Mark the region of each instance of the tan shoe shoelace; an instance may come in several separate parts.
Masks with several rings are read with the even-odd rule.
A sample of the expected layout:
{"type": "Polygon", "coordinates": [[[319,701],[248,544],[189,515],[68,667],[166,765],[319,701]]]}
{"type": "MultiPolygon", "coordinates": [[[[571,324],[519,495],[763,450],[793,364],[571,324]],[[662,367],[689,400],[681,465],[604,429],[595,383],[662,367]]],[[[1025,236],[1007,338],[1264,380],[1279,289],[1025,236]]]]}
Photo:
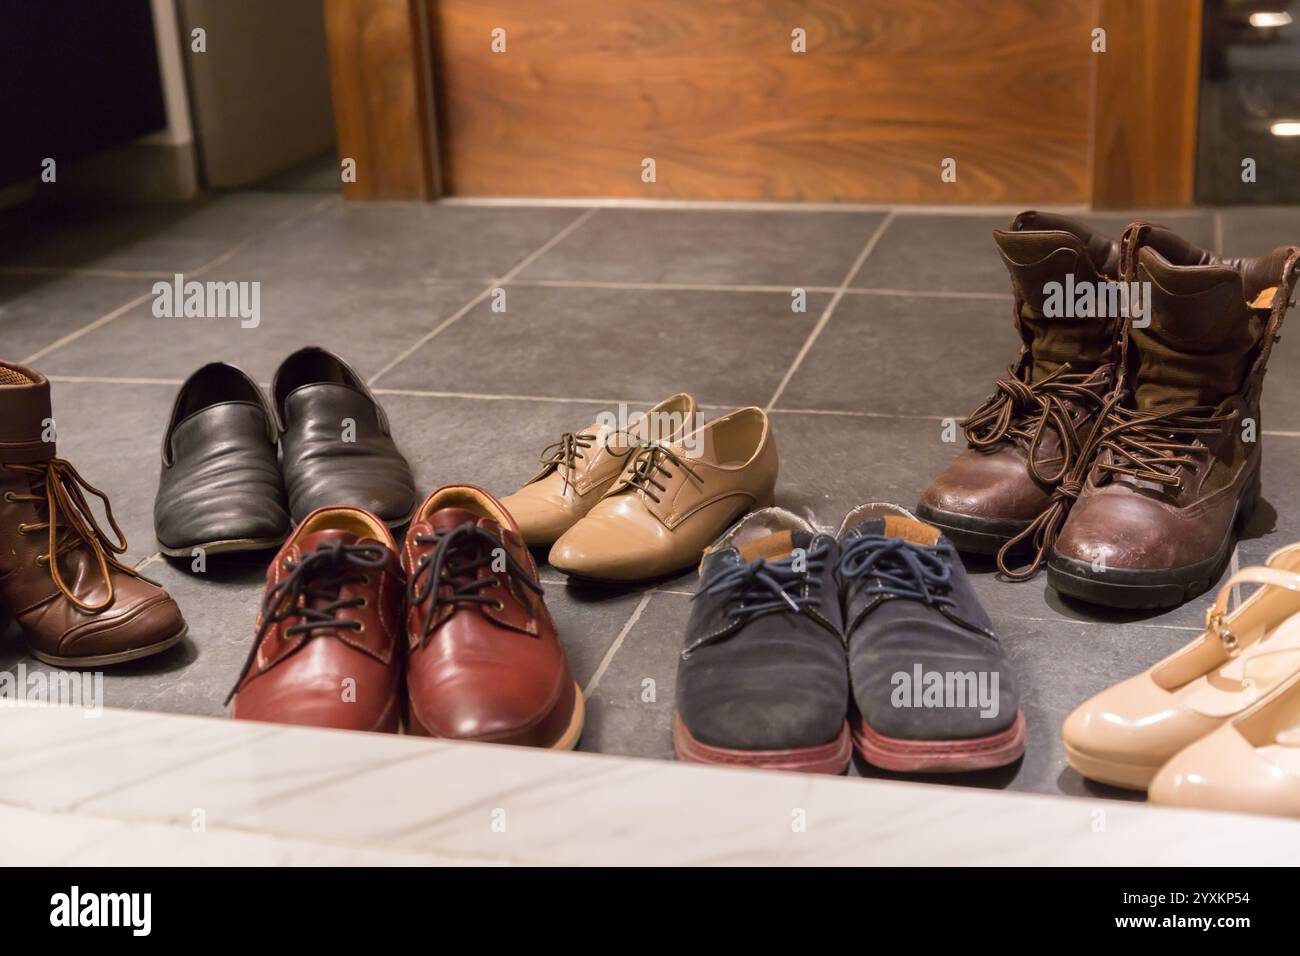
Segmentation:
{"type": "Polygon", "coordinates": [[[1071,373],[1069,364],[1065,364],[1035,384],[1019,379],[1014,366],[1009,368],[1007,377],[996,380],[994,393],[962,423],[967,440],[974,448],[987,449],[1009,439],[1023,440],[1027,446],[1027,468],[1035,481],[1052,486],[1066,477],[1080,449],[1081,440],[1072,420],[1071,408],[1066,402],[1073,400],[1100,407],[1104,399],[1096,392],[1097,373],[1071,373]],[[1049,429],[1057,434],[1063,460],[1055,474],[1045,475],[1040,472],[1037,459],[1043,437],[1049,429]]]}
{"type": "Polygon", "coordinates": [[[583,452],[590,447],[597,437],[591,434],[564,432],[559,440],[543,449],[539,459],[543,469],[529,482],[535,481],[547,474],[552,467],[560,469],[563,476],[563,485],[562,494],[567,493],[577,462],[583,459],[583,452]]]}
{"type": "MultiPolygon", "coordinates": [[[[611,495],[627,489],[644,491],[647,496],[657,503],[662,500],[652,488],[661,493],[667,491],[667,486],[657,481],[659,474],[669,480],[674,476],[667,466],[680,467],[689,477],[702,484],[703,480],[694,469],[689,466],[681,455],[665,444],[641,442],[628,448],[623,454],[632,456],[618,484],[610,491],[611,495]]],[[[618,454],[616,450],[610,449],[611,453],[618,454]]]]}
{"type": "Polygon", "coordinates": [[[0,467],[28,475],[44,484],[44,494],[5,493],[5,500],[16,502],[27,501],[45,505],[47,521],[19,524],[18,532],[23,535],[44,529],[48,531],[48,553],[38,556],[38,563],[49,567],[51,577],[59,592],[77,607],[88,612],[97,612],[111,605],[114,599],[114,587],[111,573],[114,569],[135,577],[141,576],[133,569],[113,557],[127,552],[127,541],[115,519],[107,495],[84,480],[68,461],[56,458],[37,464],[5,464],[0,467]],[[86,547],[95,557],[106,592],[105,599],[96,605],[79,599],[63,580],[58,559],[63,553],[86,547]],[[82,489],[100,500],[115,537],[111,541],[96,520],[82,489]]]}

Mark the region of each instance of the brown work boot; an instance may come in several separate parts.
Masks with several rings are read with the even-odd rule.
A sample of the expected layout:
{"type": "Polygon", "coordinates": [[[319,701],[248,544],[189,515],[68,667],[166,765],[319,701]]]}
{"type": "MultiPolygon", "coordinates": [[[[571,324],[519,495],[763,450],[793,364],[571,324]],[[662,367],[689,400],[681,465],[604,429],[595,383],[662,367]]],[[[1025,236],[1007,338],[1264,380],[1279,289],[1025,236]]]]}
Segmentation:
{"type": "Polygon", "coordinates": [[[1048,561],[1049,583],[1061,593],[1108,606],[1131,608],[1171,607],[1201,594],[1217,580],[1232,551],[1235,530],[1250,513],[1260,495],[1260,397],[1269,354],[1291,300],[1300,267],[1300,249],[1285,246],[1259,258],[1223,259],[1189,244],[1164,228],[1135,222],[1121,240],[1124,281],[1140,283],[1144,308],[1126,321],[1118,383],[1080,471],[1062,486],[1057,512],[1036,530],[1040,542],[1051,546],[1054,527],[1069,509],[1048,561]]]}
{"type": "Polygon", "coordinates": [[[70,463],[55,456],[52,426],[50,383],[38,373],[18,365],[0,362],[0,596],[23,630],[31,653],[42,661],[58,666],[95,667],[147,657],[173,646],[183,638],[187,627],[171,596],[116,559],[127,547],[104,494],[84,481],[70,463]],[[85,493],[100,499],[115,537],[111,540],[97,523],[85,493]]]}
{"type": "Polygon", "coordinates": [[[963,423],[968,448],[925,490],[916,512],[923,520],[940,529],[961,551],[994,553],[1022,532],[1048,505],[1054,489],[1074,463],[1113,384],[1120,318],[1097,306],[1100,283],[1118,277],[1119,244],[1066,217],[1027,211],[1016,216],[1009,229],[993,232],[1001,256],[1010,271],[1015,298],[1014,320],[1022,341],[1021,353],[989,398],[963,423]],[[1093,306],[1078,301],[1075,291],[1090,286],[1093,306]]]}

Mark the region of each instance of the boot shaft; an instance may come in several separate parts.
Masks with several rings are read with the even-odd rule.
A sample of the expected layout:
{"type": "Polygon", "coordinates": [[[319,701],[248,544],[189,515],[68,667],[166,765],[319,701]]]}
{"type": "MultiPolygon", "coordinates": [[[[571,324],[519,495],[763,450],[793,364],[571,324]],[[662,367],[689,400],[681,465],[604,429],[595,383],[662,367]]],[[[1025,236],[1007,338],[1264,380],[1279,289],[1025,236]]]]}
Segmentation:
{"type": "Polygon", "coordinates": [[[1007,230],[995,230],[994,241],[1009,272],[1016,297],[1016,324],[1025,350],[1021,361],[1028,363],[1028,383],[1037,383],[1067,364],[1073,373],[1090,373],[1116,359],[1121,316],[1104,309],[1104,287],[1118,276],[1119,244],[1074,220],[1057,215],[1027,211],[1016,216],[1007,230]]]}
{"type": "Polygon", "coordinates": [[[42,462],[54,458],[56,454],[49,381],[37,372],[14,363],[0,362],[0,465],[42,462]]]}
{"type": "Polygon", "coordinates": [[[1121,387],[1129,391],[1125,401],[1139,411],[1157,413],[1192,407],[1215,408],[1238,399],[1251,414],[1255,414],[1269,355],[1294,291],[1300,249],[1285,246],[1257,258],[1223,258],[1190,244],[1163,227],[1140,222],[1129,226],[1124,235],[1122,269],[1128,282],[1139,284],[1143,301],[1141,313],[1126,320],[1122,338],[1121,387]]]}

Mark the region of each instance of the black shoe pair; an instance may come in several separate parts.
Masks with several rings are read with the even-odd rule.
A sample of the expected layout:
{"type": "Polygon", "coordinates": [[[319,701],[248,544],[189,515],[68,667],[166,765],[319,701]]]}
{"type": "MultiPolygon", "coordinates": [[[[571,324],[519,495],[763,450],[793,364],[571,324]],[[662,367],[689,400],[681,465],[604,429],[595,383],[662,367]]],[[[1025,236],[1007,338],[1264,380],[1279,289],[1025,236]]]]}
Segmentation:
{"type": "Polygon", "coordinates": [[[177,395],[163,440],[161,476],[154,511],[155,531],[163,554],[188,557],[196,547],[210,554],[278,547],[294,525],[320,506],[341,505],[365,508],[396,528],[408,521],[417,501],[411,468],[392,440],[386,415],[359,375],[339,357],[317,347],[306,347],[287,357],[274,375],[269,403],[260,386],[236,366],[218,362],[205,365],[189,377],[177,395]]]}
{"type": "Polygon", "coordinates": [[[976,770],[1012,763],[1024,752],[1025,728],[1014,683],[997,638],[953,546],[937,530],[896,505],[868,504],[852,510],[834,537],[779,507],[760,510],[742,519],[706,552],[677,674],[674,740],[679,759],[705,763],[827,773],[844,773],[855,747],[867,762],[887,770],[921,772],[976,770]]]}

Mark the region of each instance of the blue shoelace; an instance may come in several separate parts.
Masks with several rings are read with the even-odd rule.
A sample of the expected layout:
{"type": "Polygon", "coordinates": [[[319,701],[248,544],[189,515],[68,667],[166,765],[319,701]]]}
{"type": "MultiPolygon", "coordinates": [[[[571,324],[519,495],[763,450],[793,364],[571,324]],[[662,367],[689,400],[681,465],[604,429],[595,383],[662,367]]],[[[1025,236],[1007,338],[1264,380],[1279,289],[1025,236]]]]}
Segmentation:
{"type": "MultiPolygon", "coordinates": [[[[801,613],[806,609],[820,606],[820,595],[803,595],[801,591],[809,576],[824,573],[829,547],[823,544],[775,561],[760,558],[726,568],[714,576],[693,596],[692,601],[704,595],[731,595],[725,615],[731,621],[763,613],[782,611],[801,613]]],[[[721,635],[716,633],[697,640],[683,650],[682,656],[687,657],[694,650],[721,635]]]]}
{"type": "Polygon", "coordinates": [[[930,605],[953,607],[956,602],[950,595],[953,562],[957,559],[953,545],[945,542],[932,546],[919,545],[905,539],[876,534],[866,534],[845,543],[838,571],[844,580],[867,579],[865,591],[869,594],[915,599],[930,605]]]}

